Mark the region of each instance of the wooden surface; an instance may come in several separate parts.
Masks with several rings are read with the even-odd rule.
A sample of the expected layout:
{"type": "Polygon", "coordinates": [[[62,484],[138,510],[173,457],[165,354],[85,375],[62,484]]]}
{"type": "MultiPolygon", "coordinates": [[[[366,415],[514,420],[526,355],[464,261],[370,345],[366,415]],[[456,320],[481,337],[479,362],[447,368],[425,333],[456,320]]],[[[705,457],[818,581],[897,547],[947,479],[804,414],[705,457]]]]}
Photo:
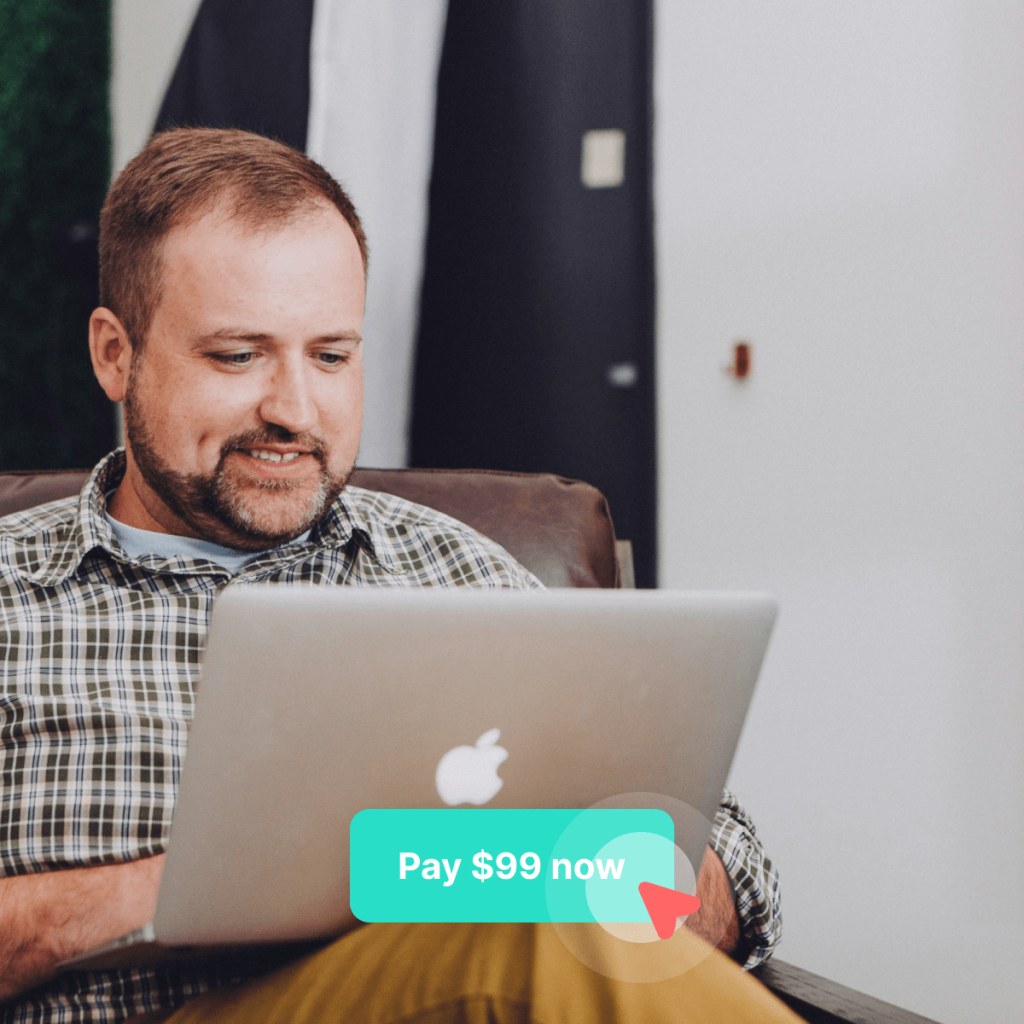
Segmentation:
{"type": "Polygon", "coordinates": [[[810,1024],[937,1024],[933,1020],[884,1002],[792,965],[773,959],[750,972],[810,1024]]]}
{"type": "Polygon", "coordinates": [[[616,554],[619,570],[619,587],[627,589],[635,589],[635,577],[633,563],[632,544],[630,540],[616,539],[615,544],[616,554]]]}

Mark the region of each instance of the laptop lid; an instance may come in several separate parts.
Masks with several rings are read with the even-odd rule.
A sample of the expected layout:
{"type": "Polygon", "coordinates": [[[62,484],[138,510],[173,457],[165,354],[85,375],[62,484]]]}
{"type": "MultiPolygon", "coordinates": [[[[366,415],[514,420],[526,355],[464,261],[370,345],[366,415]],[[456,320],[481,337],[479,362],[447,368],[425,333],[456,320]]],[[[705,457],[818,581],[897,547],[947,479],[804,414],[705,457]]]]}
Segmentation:
{"type": "Polygon", "coordinates": [[[154,926],[157,941],[170,945],[278,942],[339,934],[354,923],[348,904],[348,834],[351,818],[363,808],[442,808],[464,800],[490,807],[583,808],[637,791],[667,795],[701,812],[677,823],[676,842],[698,868],[774,621],[776,605],[767,595],[631,591],[562,590],[542,592],[360,589],[270,585],[228,588],[216,602],[202,672],[202,682],[175,814],[154,926]],[[465,790],[438,765],[455,747],[500,745],[499,789],[465,790]]]}

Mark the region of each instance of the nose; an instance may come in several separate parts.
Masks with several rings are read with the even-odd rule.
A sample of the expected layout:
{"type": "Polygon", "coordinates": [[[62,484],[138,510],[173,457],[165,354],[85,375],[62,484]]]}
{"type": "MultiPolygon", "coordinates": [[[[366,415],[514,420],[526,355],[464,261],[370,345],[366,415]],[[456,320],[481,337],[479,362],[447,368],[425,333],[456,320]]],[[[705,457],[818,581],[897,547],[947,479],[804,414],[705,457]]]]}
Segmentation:
{"type": "Polygon", "coordinates": [[[278,425],[294,435],[313,430],[317,423],[317,411],[303,358],[282,357],[275,367],[259,407],[260,416],[265,423],[278,425]]]}

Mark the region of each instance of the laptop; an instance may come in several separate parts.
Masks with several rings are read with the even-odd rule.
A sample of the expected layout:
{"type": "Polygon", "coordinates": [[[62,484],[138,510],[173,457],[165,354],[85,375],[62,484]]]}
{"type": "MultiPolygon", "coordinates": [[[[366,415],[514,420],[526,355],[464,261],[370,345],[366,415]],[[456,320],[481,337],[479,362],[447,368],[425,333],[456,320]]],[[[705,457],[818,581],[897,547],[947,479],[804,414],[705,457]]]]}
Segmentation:
{"type": "Polygon", "coordinates": [[[773,626],[777,605],[766,594],[558,589],[544,592],[330,588],[307,585],[229,586],[216,602],[202,665],[202,678],[154,919],[142,929],[67,961],[65,968],[126,966],[244,946],[329,940],[357,924],[349,908],[348,842],[350,819],[365,808],[444,808],[461,799],[437,767],[457,747],[498,741],[507,755],[500,765],[500,789],[479,799],[492,808],[585,808],[632,793],[662,794],[699,811],[676,820],[676,842],[698,869],[773,626]]]}

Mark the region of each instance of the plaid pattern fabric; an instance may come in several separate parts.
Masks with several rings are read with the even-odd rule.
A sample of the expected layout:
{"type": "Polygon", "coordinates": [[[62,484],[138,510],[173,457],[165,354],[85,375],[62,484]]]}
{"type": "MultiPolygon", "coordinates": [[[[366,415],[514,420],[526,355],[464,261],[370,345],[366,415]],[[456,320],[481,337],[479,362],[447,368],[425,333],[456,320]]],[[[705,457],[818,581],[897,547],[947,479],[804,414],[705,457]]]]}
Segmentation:
{"type": "MultiPolygon", "coordinates": [[[[348,487],[304,541],[264,552],[235,576],[213,562],[188,557],[126,556],[105,517],[105,495],[118,484],[124,470],[124,453],[118,450],[98,464],[79,497],[54,502],[0,519],[0,877],[139,859],[164,850],[194,703],[200,660],[214,598],[229,583],[301,582],[328,585],[411,587],[467,585],[488,588],[539,589],[542,585],[497,545],[449,517],[388,495],[348,487]]],[[[0,1021],[108,1022],[179,1003],[210,988],[239,982],[274,965],[263,960],[227,960],[209,965],[66,973],[40,990],[0,1008],[0,1021]]],[[[730,853],[726,863],[752,924],[748,934],[776,936],[776,904],[765,897],[775,890],[746,882],[762,878],[765,861],[748,818],[724,803],[715,830],[730,853]]]]}
{"type": "Polygon", "coordinates": [[[741,965],[748,970],[768,959],[781,938],[782,928],[779,873],[766,855],[756,835],[754,822],[734,795],[725,789],[708,843],[721,859],[732,884],[741,932],[740,952],[746,956],[741,965]]]}

